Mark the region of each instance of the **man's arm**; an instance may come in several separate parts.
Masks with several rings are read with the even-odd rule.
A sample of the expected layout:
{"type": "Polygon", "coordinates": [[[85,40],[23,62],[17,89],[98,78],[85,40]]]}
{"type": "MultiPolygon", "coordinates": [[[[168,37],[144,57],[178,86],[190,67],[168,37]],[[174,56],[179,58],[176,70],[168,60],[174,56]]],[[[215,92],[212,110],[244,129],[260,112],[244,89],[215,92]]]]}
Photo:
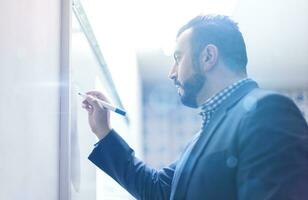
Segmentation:
{"type": "Polygon", "coordinates": [[[134,156],[134,152],[122,138],[113,130],[108,135],[99,142],[90,155],[89,158],[92,162],[115,180],[136,198],[139,199],[170,199],[171,184],[174,172],[175,164],[170,165],[170,166],[158,171],[147,166],[146,164],[139,160],[134,156]]]}
{"type": "Polygon", "coordinates": [[[134,196],[138,199],[169,199],[172,179],[174,174],[175,164],[173,164],[159,171],[153,169],[147,166],[141,161],[134,156],[134,152],[128,145],[110,126],[110,115],[109,111],[101,106],[95,98],[97,98],[108,103],[110,102],[107,97],[102,93],[98,91],[90,91],[86,93],[88,96],[82,103],[82,107],[88,111],[88,116],[89,124],[93,133],[101,140],[94,149],[89,158],[92,162],[105,172],[120,184],[134,196]]]}
{"type": "Polygon", "coordinates": [[[246,115],[239,130],[240,134],[239,147],[239,165],[237,177],[238,193],[238,199],[243,200],[308,200],[308,128],[305,120],[298,109],[292,101],[283,96],[274,94],[266,97],[259,101],[255,109],[246,115]]]}

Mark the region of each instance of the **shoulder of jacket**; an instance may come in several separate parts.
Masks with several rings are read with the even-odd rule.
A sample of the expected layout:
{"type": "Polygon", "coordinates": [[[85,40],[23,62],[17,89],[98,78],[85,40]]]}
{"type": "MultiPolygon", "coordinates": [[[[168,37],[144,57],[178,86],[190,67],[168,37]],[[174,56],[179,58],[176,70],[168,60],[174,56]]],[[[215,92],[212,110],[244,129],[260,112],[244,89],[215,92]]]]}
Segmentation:
{"type": "Polygon", "coordinates": [[[278,92],[264,89],[256,88],[246,95],[240,102],[240,106],[247,112],[251,111],[258,107],[262,102],[266,103],[271,102],[281,102],[283,101],[288,102],[292,102],[292,100],[288,97],[278,92]]]}

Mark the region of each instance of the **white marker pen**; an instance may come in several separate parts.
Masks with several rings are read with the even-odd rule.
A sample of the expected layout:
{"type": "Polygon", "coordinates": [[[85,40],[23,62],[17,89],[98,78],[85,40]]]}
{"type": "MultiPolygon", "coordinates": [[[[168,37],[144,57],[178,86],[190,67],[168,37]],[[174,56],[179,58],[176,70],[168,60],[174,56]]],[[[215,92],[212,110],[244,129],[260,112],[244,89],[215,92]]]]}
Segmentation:
{"type": "Polygon", "coordinates": [[[89,97],[89,96],[93,98],[98,101],[99,104],[105,108],[115,112],[121,115],[125,116],[126,114],[127,113],[123,110],[119,108],[117,108],[113,106],[108,103],[101,100],[92,96],[88,95],[78,92],[78,96],[79,95],[85,98],[89,97]]]}

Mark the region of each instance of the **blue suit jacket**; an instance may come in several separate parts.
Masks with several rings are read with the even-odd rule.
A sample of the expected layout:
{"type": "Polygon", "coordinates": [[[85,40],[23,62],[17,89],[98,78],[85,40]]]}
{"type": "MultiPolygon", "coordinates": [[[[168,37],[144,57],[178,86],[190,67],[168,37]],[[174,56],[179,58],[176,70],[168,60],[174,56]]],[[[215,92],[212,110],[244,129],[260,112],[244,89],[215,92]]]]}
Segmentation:
{"type": "Polygon", "coordinates": [[[114,179],[138,199],[159,199],[218,200],[308,200],[308,126],[301,113],[292,101],[282,95],[257,88],[256,83],[248,83],[240,90],[235,92],[215,113],[208,126],[200,132],[200,136],[196,141],[189,144],[187,149],[192,149],[187,160],[182,158],[170,165],[160,170],[152,169],[134,156],[134,152],[127,144],[114,130],[102,140],[89,156],[90,160],[114,179]],[[182,165],[181,170],[176,170],[178,165],[182,165]]]}

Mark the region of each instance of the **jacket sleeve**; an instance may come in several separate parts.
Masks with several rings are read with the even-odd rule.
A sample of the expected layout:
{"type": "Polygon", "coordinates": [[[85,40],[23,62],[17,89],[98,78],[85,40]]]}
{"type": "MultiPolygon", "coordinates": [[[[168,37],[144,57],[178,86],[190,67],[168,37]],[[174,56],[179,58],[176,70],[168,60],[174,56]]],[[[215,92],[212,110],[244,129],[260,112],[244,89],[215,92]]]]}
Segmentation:
{"type": "Polygon", "coordinates": [[[239,161],[237,177],[238,193],[238,199],[243,200],[308,200],[308,129],[307,124],[301,113],[292,101],[286,97],[277,94],[273,94],[258,101],[256,107],[247,114],[243,119],[240,126],[240,130],[241,134],[239,142],[239,161]]]}
{"type": "Polygon", "coordinates": [[[171,184],[175,168],[175,163],[158,171],[151,168],[134,156],[134,152],[122,138],[113,130],[106,136],[106,137],[99,142],[89,156],[89,160],[106,173],[116,181],[137,199],[170,199],[171,184]]]}

